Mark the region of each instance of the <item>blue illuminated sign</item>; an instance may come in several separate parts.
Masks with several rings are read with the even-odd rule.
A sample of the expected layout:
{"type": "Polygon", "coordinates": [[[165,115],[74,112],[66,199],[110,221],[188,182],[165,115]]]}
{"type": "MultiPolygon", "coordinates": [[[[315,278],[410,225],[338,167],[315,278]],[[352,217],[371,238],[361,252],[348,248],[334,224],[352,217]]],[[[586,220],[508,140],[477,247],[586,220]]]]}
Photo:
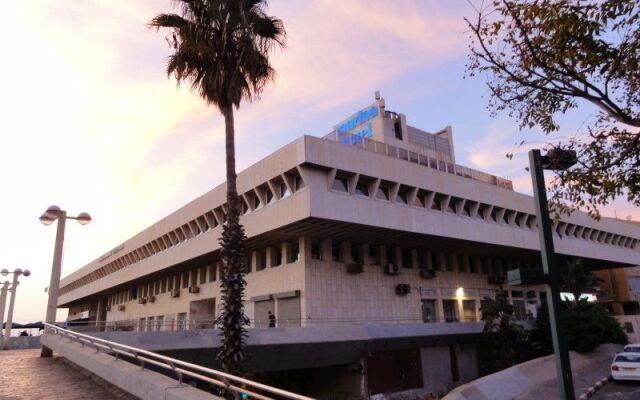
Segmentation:
{"type": "Polygon", "coordinates": [[[346,121],[338,125],[337,128],[338,133],[348,132],[378,115],[378,108],[376,104],[365,109],[359,111],[353,116],[346,121]]]}
{"type": "Polygon", "coordinates": [[[364,138],[368,138],[372,137],[372,127],[371,123],[367,123],[365,127],[357,131],[353,132],[349,136],[346,132],[340,134],[340,139],[339,139],[342,143],[349,144],[354,144],[362,142],[364,138]]]}

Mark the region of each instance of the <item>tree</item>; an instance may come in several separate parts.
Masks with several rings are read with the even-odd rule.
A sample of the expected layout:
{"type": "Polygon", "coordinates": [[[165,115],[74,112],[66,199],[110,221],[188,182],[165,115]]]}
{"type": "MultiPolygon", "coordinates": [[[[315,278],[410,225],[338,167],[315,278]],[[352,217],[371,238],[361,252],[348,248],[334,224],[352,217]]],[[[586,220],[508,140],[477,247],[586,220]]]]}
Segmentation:
{"type": "Polygon", "coordinates": [[[246,331],[245,327],[249,322],[245,314],[242,301],[246,284],[244,262],[246,250],[245,246],[246,236],[239,220],[241,205],[236,186],[234,108],[238,109],[242,100],[252,101],[258,98],[266,84],[273,79],[275,72],[268,59],[269,52],[276,46],[284,47],[285,33],[282,21],[265,13],[266,0],[177,0],[182,14],[159,14],[150,21],[149,26],[157,29],[166,28],[170,30],[167,40],[174,52],[169,56],[166,69],[167,75],[175,77],[177,84],[188,83],[210,105],[216,106],[224,117],[225,125],[226,160],[227,212],[220,239],[222,266],[221,272],[222,312],[217,321],[221,328],[222,344],[218,357],[226,371],[237,373],[240,369],[244,354],[246,331]]]}
{"type": "MultiPolygon", "coordinates": [[[[581,352],[591,352],[601,344],[608,343],[627,344],[627,337],[620,324],[615,318],[609,314],[605,308],[595,303],[584,300],[579,300],[574,303],[563,301],[561,307],[567,341],[570,350],[581,352]]],[[[547,306],[543,306],[538,309],[536,324],[538,331],[539,345],[542,351],[549,353],[553,352],[548,311],[547,306]]]]}
{"type": "Polygon", "coordinates": [[[561,277],[563,289],[564,289],[573,295],[573,303],[577,303],[583,293],[585,293],[586,289],[592,288],[598,285],[602,280],[596,277],[591,270],[587,269],[581,259],[572,259],[567,262],[566,268],[561,268],[561,277]]]}
{"type": "Polygon", "coordinates": [[[466,19],[471,31],[470,57],[467,67],[468,75],[486,75],[491,95],[489,105],[492,114],[505,110],[518,121],[521,129],[539,127],[547,134],[560,130],[557,117],[573,109],[595,108],[596,114],[582,134],[552,145],[577,151],[579,160],[574,168],[557,174],[552,187],[554,200],[559,211],[568,211],[570,207],[584,208],[594,217],[600,216],[596,207],[624,194],[632,204],[640,205],[640,78],[640,3],[636,0],[495,0],[487,7],[482,6],[473,22],[466,19]]]}
{"type": "Polygon", "coordinates": [[[515,347],[516,343],[524,341],[529,337],[524,327],[517,323],[514,314],[514,309],[513,305],[509,304],[507,292],[503,289],[499,289],[496,294],[496,299],[485,298],[481,307],[482,319],[484,322],[483,334],[489,345],[489,354],[484,357],[484,372],[495,372],[513,366],[516,360],[515,347]]]}

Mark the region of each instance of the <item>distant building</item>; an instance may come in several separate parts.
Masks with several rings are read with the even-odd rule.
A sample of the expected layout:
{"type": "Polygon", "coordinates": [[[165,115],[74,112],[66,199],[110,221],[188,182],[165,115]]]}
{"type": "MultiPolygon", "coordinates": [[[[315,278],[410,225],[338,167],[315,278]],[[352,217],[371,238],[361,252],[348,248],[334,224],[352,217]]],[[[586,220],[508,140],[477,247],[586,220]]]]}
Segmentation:
{"type": "Polygon", "coordinates": [[[598,303],[607,308],[612,315],[615,315],[622,324],[631,342],[640,342],[640,267],[634,267],[632,268],[621,268],[598,271],[594,273],[596,277],[600,279],[599,286],[599,290],[597,294],[598,303]]]}
{"type": "MultiPolygon", "coordinates": [[[[540,267],[539,244],[533,198],[513,191],[511,181],[456,164],[452,128],[430,133],[408,125],[404,115],[386,109],[384,100],[377,96],[375,102],[341,122],[325,137],[302,136],[238,174],[238,188],[243,200],[243,223],[248,237],[246,311],[251,321],[247,370],[288,386],[295,376],[304,377],[308,386],[293,389],[317,394],[328,387],[358,395],[425,387],[442,391],[454,382],[468,381],[477,377],[476,342],[482,329],[480,307],[484,298],[493,297],[509,269],[540,267]],[[276,328],[268,329],[270,310],[276,317],[276,328]]],[[[86,321],[118,330],[153,331],[177,331],[212,327],[220,306],[220,266],[218,237],[226,217],[225,184],[221,184],[62,280],[59,307],[69,308],[69,320],[86,321]]],[[[578,256],[590,267],[605,268],[640,265],[640,227],[606,217],[597,222],[579,211],[554,223],[555,246],[562,260],[578,256]]],[[[212,364],[212,353],[202,357],[199,347],[216,346],[206,338],[153,332],[174,342],[160,348],[141,338],[152,349],[169,349],[198,362],[212,364]]],[[[542,287],[510,288],[509,296],[519,319],[530,318],[547,296],[542,287]]]]}

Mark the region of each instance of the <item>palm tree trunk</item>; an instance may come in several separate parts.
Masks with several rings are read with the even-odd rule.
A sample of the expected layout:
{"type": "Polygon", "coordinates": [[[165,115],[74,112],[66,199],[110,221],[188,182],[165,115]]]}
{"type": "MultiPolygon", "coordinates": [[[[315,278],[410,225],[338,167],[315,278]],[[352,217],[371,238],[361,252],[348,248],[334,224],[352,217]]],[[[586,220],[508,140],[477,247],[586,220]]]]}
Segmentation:
{"type": "Polygon", "coordinates": [[[244,313],[243,300],[246,283],[244,276],[245,272],[244,263],[246,251],[245,245],[246,239],[243,228],[239,223],[240,205],[236,184],[234,127],[233,106],[221,107],[225,120],[226,158],[227,192],[227,214],[222,230],[222,236],[219,240],[221,247],[222,268],[221,273],[221,301],[223,309],[216,323],[221,327],[222,345],[217,357],[222,364],[223,369],[231,373],[236,373],[240,372],[243,359],[246,334],[245,326],[250,322],[244,313]]]}

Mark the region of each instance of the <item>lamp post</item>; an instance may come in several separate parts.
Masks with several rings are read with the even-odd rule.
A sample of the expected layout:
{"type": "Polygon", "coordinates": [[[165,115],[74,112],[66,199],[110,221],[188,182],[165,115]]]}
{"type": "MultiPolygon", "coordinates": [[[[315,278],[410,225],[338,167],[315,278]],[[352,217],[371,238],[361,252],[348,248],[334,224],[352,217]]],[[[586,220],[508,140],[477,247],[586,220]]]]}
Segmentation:
{"type": "MultiPolygon", "coordinates": [[[[45,322],[54,325],[56,316],[59,286],[61,272],[62,254],[66,221],[68,219],[76,219],[81,225],[85,225],[92,221],[89,214],[85,212],[80,213],[77,217],[68,216],[66,211],[62,210],[57,206],[53,205],[48,208],[38,219],[45,225],[50,225],[56,220],[58,221],[50,282],[48,289],[48,301],[45,322]]],[[[51,357],[53,353],[52,350],[43,345],[41,353],[41,357],[51,357]]]]}
{"type": "Polygon", "coordinates": [[[19,283],[18,279],[21,274],[27,277],[31,274],[29,270],[23,270],[18,268],[11,272],[5,269],[0,271],[0,275],[5,276],[9,274],[13,274],[13,281],[10,289],[11,293],[9,305],[2,344],[2,350],[8,350],[8,344],[11,333],[13,320],[13,315],[15,304],[15,300],[17,289],[19,283]]]}
{"type": "MultiPolygon", "coordinates": [[[[6,299],[9,286],[10,282],[6,281],[1,284],[0,289],[0,328],[3,328],[4,324],[4,319],[6,303],[6,299]]],[[[2,329],[0,329],[0,347],[1,349],[2,335],[2,329]]],[[[5,268],[0,273],[1,274],[6,271],[8,275],[8,272],[5,268]]]]}
{"type": "Polygon", "coordinates": [[[547,276],[546,287],[548,302],[550,325],[557,375],[557,379],[560,389],[561,400],[575,400],[575,396],[569,354],[561,312],[560,283],[560,272],[554,247],[548,208],[543,169],[556,170],[566,170],[577,162],[575,151],[563,150],[558,148],[550,151],[544,156],[536,149],[529,151],[529,159],[538,224],[543,270],[547,276]]]}

